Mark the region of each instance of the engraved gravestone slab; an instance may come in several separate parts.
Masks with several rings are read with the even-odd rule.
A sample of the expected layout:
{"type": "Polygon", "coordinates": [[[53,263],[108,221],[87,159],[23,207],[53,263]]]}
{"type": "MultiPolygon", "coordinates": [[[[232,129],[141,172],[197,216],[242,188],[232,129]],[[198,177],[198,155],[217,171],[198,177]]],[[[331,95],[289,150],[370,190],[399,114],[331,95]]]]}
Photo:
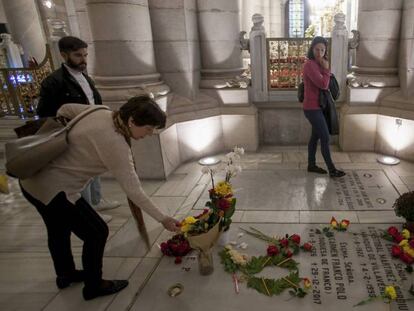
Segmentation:
{"type": "MultiPolygon", "coordinates": [[[[174,258],[164,257],[133,305],[132,310],[160,311],[169,310],[198,310],[202,311],[221,310],[265,310],[302,311],[313,310],[318,311],[327,310],[344,311],[387,310],[388,306],[380,301],[374,302],[361,307],[353,308],[356,303],[368,297],[380,294],[384,287],[391,284],[400,286],[397,289],[398,299],[391,304],[391,310],[414,310],[414,301],[406,301],[410,296],[408,290],[412,276],[404,270],[405,266],[401,261],[392,258],[389,250],[392,244],[378,237],[382,229],[387,229],[386,225],[351,225],[348,232],[337,232],[330,238],[315,233],[316,226],[300,224],[296,225],[245,224],[240,227],[247,228],[251,225],[269,235],[275,236],[297,233],[301,235],[303,241],[311,241],[315,246],[311,253],[301,253],[293,258],[300,263],[299,270],[300,276],[310,278],[314,287],[304,299],[291,298],[286,291],[278,296],[268,297],[246,287],[246,284],[240,284],[240,293],[236,295],[231,275],[224,271],[217,254],[219,247],[214,250],[215,272],[209,276],[202,276],[198,274],[197,260],[184,258],[182,265],[174,265],[174,258]],[[167,295],[168,288],[175,283],[181,283],[185,289],[180,296],[172,298],[167,295]]],[[[230,231],[231,239],[248,243],[248,248],[242,252],[255,256],[265,254],[267,245],[263,242],[247,235],[237,239],[240,230],[238,224],[233,224],[230,231]]],[[[287,269],[267,266],[259,276],[278,278],[288,275],[287,269]]]]}
{"type": "MultiPolygon", "coordinates": [[[[383,210],[392,209],[393,204],[399,195],[395,188],[382,170],[349,170],[344,178],[332,179],[324,175],[311,174],[301,170],[258,171],[246,170],[232,180],[238,210],[357,210],[383,210]]],[[[203,209],[209,193],[205,190],[195,206],[196,209],[203,209]]]]}

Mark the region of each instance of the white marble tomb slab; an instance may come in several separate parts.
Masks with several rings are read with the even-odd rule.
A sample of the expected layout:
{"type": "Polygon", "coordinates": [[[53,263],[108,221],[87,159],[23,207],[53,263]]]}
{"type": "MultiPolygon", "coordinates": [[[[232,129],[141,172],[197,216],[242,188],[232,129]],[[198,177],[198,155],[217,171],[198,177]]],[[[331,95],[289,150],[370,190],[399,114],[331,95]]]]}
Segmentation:
{"type": "MultiPolygon", "coordinates": [[[[399,195],[396,189],[382,170],[348,170],[345,177],[337,179],[332,179],[324,175],[310,174],[302,170],[280,170],[276,171],[246,170],[232,180],[238,210],[313,210],[372,210],[391,210],[393,204],[399,195]]],[[[208,192],[204,191],[194,209],[202,209],[208,199],[208,192]]]]}
{"type": "MultiPolygon", "coordinates": [[[[182,265],[174,265],[174,258],[164,257],[130,310],[162,311],[166,310],[177,311],[197,310],[201,311],[220,310],[232,311],[247,310],[321,311],[330,310],[344,311],[354,310],[353,306],[370,295],[381,295],[381,288],[391,284],[401,286],[397,288],[398,300],[391,304],[391,310],[414,310],[414,301],[406,301],[405,298],[411,298],[408,290],[412,277],[404,270],[405,266],[401,261],[392,258],[389,249],[392,244],[378,237],[381,229],[386,229],[387,225],[351,225],[348,232],[338,232],[331,238],[315,234],[315,225],[286,225],[256,224],[254,227],[272,236],[297,233],[301,235],[303,241],[311,241],[314,245],[314,251],[310,253],[302,252],[293,258],[300,263],[299,272],[301,277],[308,277],[313,283],[312,291],[303,299],[291,298],[286,291],[279,296],[268,297],[246,287],[246,284],[240,284],[240,294],[235,293],[231,275],[225,272],[217,255],[219,248],[214,249],[215,272],[209,276],[198,275],[197,260],[184,258],[182,265]],[[167,295],[168,288],[175,283],[181,283],[184,287],[183,293],[173,299],[167,295]],[[183,267],[190,268],[187,272],[183,267]]],[[[249,247],[244,252],[250,255],[261,255],[266,253],[266,243],[249,236],[245,235],[239,240],[248,243],[249,247]]],[[[258,275],[270,278],[279,278],[288,275],[287,269],[268,267],[258,275]]],[[[379,301],[355,308],[356,311],[377,310],[388,310],[388,306],[379,301]]],[[[237,239],[239,225],[231,225],[231,239],[237,239]]],[[[240,227],[248,228],[247,224],[240,227]]]]}

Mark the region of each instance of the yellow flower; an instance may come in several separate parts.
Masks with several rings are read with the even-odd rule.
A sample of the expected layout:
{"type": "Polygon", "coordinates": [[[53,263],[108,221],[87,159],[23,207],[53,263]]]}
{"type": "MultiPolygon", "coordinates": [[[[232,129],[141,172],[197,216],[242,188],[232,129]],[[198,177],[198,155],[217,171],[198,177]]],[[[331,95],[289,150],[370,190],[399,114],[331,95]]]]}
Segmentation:
{"type": "Polygon", "coordinates": [[[413,249],[409,247],[405,248],[404,247],[404,251],[409,255],[414,258],[414,249],[413,249]]]}
{"type": "Polygon", "coordinates": [[[390,299],[393,300],[394,300],[398,297],[397,296],[394,286],[387,286],[385,289],[385,296],[390,299]]]}
{"type": "Polygon", "coordinates": [[[402,240],[401,239],[401,243],[400,241],[399,246],[403,247],[407,245],[408,245],[408,240],[406,239],[402,240]]]}
{"type": "Polygon", "coordinates": [[[336,217],[332,217],[331,220],[330,224],[333,229],[337,228],[338,227],[338,223],[336,219],[334,218],[336,217]]]}
{"type": "Polygon", "coordinates": [[[403,229],[401,233],[404,238],[405,239],[409,239],[410,237],[410,231],[406,229],[403,229]]]}
{"type": "Polygon", "coordinates": [[[307,278],[303,278],[304,285],[305,289],[308,289],[312,287],[312,285],[311,281],[307,278]]]}
{"type": "Polygon", "coordinates": [[[197,219],[196,218],[192,216],[189,216],[185,218],[184,221],[186,224],[193,224],[197,222],[197,219]]]}
{"type": "Polygon", "coordinates": [[[190,230],[191,226],[190,224],[185,224],[181,226],[181,232],[186,233],[190,230]]]}
{"type": "Polygon", "coordinates": [[[232,188],[230,183],[223,181],[221,182],[219,182],[214,189],[214,192],[220,196],[224,197],[230,194],[232,194],[232,188]]]}
{"type": "Polygon", "coordinates": [[[186,233],[191,230],[192,224],[196,223],[198,220],[195,218],[191,216],[189,216],[184,219],[181,224],[181,232],[186,233]]]}

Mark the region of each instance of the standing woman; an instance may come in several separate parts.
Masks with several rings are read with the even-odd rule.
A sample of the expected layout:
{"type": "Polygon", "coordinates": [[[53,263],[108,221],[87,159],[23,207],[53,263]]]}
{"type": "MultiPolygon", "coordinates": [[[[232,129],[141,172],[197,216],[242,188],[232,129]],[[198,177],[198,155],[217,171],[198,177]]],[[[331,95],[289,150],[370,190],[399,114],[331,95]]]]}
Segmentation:
{"type": "Polygon", "coordinates": [[[329,146],[329,133],[328,126],[323,113],[319,104],[320,89],[326,90],[329,88],[329,84],[331,73],[329,67],[329,62],[327,56],[328,41],[324,38],[319,36],[313,39],[307,55],[308,60],[305,63],[303,72],[304,90],[304,98],[303,107],[305,116],[312,126],[312,131],[308,147],[308,172],[312,172],[326,175],[327,171],[321,168],[316,165],[316,154],[318,139],[321,143],[321,152],[329,172],[330,177],[341,177],[345,175],[345,172],[338,170],[332,162],[329,146]]]}

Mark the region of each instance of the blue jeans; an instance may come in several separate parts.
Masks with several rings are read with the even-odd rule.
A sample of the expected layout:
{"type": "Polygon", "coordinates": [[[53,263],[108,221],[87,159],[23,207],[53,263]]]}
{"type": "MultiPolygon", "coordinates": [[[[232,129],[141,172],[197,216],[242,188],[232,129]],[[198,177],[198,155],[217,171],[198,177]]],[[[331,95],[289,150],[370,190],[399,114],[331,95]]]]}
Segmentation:
{"type": "Polygon", "coordinates": [[[329,132],[327,124],[324,116],[322,110],[304,110],[305,117],[307,118],[310,123],[312,127],[312,131],[308,146],[308,166],[316,166],[316,155],[318,140],[320,140],[321,144],[321,152],[327,167],[329,171],[335,170],[335,167],[332,161],[329,146],[329,132]]]}
{"type": "Polygon", "coordinates": [[[85,188],[81,193],[81,196],[91,205],[98,205],[101,200],[101,192],[100,177],[96,176],[92,180],[85,188]]]}

